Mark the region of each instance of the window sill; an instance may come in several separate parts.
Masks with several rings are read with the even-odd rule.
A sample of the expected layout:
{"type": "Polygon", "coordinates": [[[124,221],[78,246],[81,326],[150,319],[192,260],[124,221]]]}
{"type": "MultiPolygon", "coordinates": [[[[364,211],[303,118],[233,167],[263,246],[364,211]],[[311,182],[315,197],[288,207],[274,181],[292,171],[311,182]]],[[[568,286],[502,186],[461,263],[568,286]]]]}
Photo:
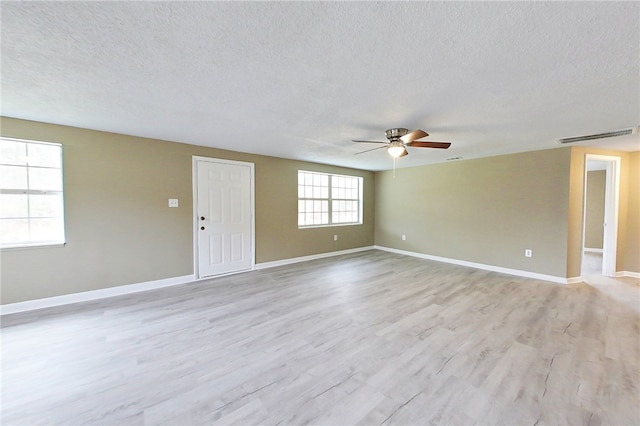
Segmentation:
{"type": "Polygon", "coordinates": [[[66,242],[62,241],[61,242],[39,243],[30,244],[14,245],[6,245],[0,246],[0,251],[9,251],[30,249],[51,248],[61,248],[66,246],[66,242]]]}
{"type": "Polygon", "coordinates": [[[314,225],[312,225],[298,226],[298,229],[303,229],[324,228],[338,227],[349,226],[353,226],[362,225],[362,222],[354,223],[334,224],[314,225]]]}

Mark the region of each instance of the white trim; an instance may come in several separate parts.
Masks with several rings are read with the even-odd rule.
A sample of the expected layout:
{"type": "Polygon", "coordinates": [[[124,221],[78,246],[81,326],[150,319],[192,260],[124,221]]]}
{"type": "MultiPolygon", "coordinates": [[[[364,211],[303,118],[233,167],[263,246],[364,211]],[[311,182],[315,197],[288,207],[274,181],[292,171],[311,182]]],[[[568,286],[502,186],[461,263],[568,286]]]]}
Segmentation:
{"type": "Polygon", "coordinates": [[[374,246],[367,246],[351,249],[349,249],[324,253],[280,260],[268,262],[264,262],[256,264],[254,269],[258,270],[281,266],[318,259],[335,256],[349,254],[364,251],[371,250],[377,248],[374,246]]]}
{"type": "Polygon", "coordinates": [[[580,277],[569,278],[553,276],[549,275],[526,271],[478,263],[455,259],[402,250],[375,245],[373,248],[394,253],[416,257],[440,262],[449,263],[462,266],[502,273],[511,275],[548,281],[560,284],[570,284],[581,281],[580,277]]]}
{"type": "Polygon", "coordinates": [[[603,253],[603,249],[597,248],[588,248],[586,247],[582,249],[584,252],[599,253],[603,253]]]}
{"type": "MultiPolygon", "coordinates": [[[[20,302],[0,305],[0,316],[5,315],[95,300],[152,290],[220,277],[214,277],[196,278],[195,274],[188,275],[114,287],[20,302]]],[[[577,283],[582,281],[580,277],[564,278],[529,272],[452,259],[378,246],[368,246],[357,248],[268,262],[258,263],[253,269],[258,270],[324,258],[366,251],[374,249],[426,259],[465,266],[513,275],[544,280],[562,284],[570,284],[577,283]]],[[[616,273],[621,276],[640,278],[640,273],[623,271],[616,273]]],[[[239,272],[249,272],[249,270],[244,270],[239,272]]]]}
{"type": "Polygon", "coordinates": [[[192,212],[193,216],[193,246],[194,276],[198,280],[215,278],[219,276],[228,275],[236,273],[247,272],[247,270],[234,271],[217,275],[202,277],[199,276],[199,267],[198,262],[199,258],[198,247],[198,194],[197,185],[198,181],[197,168],[197,162],[202,161],[214,163],[219,163],[232,165],[245,166],[250,168],[250,193],[251,227],[251,266],[249,270],[254,270],[256,265],[255,262],[256,244],[255,239],[256,230],[255,221],[255,163],[217,158],[198,156],[192,156],[192,188],[193,194],[192,198],[193,202],[192,212]]]}
{"type": "Polygon", "coordinates": [[[4,315],[58,306],[112,297],[151,290],[194,282],[195,280],[195,275],[187,275],[176,277],[163,279],[133,284],[118,286],[95,290],[69,294],[8,304],[0,305],[0,315],[4,315]]]}
{"type": "Polygon", "coordinates": [[[624,271],[619,271],[616,273],[616,277],[623,277],[636,278],[640,279],[640,272],[624,271]]]}

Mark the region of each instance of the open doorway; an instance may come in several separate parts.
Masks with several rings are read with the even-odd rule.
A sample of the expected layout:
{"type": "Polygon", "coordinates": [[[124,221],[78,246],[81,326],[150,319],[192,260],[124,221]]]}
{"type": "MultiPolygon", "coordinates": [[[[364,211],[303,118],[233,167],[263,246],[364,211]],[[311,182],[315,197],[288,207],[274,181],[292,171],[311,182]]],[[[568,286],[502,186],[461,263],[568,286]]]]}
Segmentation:
{"type": "Polygon", "coordinates": [[[581,272],[582,276],[597,274],[612,277],[616,276],[617,241],[620,162],[620,157],[587,154],[585,164],[584,195],[584,208],[582,244],[582,265],[581,272]]]}

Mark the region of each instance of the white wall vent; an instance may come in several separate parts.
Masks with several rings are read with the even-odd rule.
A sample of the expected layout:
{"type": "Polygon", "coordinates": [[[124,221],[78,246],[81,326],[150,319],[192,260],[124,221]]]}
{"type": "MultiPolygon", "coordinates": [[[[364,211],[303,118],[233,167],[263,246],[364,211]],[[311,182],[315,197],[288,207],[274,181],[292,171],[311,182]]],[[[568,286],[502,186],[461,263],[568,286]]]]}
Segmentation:
{"type": "Polygon", "coordinates": [[[636,133],[637,129],[636,127],[622,130],[590,135],[581,136],[558,139],[558,143],[565,144],[601,139],[622,136],[631,135],[636,133]]]}

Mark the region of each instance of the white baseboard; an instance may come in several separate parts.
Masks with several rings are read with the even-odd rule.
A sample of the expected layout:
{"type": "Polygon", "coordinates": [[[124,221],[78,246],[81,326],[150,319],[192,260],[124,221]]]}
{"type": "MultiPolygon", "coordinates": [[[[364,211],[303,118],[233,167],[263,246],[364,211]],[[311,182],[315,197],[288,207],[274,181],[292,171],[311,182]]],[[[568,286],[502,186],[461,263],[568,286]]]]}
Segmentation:
{"type": "Polygon", "coordinates": [[[624,271],[620,271],[616,273],[616,276],[625,277],[636,278],[640,278],[640,273],[638,272],[624,271]]]}
{"type": "MultiPolygon", "coordinates": [[[[133,284],[111,287],[103,289],[89,291],[51,297],[20,302],[0,305],[0,316],[5,315],[64,305],[100,299],[156,289],[198,281],[195,274],[133,284]]],[[[257,270],[311,260],[369,250],[373,249],[373,246],[364,247],[294,258],[256,264],[254,269],[257,270]]],[[[219,276],[201,278],[200,280],[216,278],[221,277],[219,276]]]]}
{"type": "Polygon", "coordinates": [[[582,281],[580,277],[567,278],[519,270],[484,264],[437,256],[430,255],[409,251],[390,248],[382,246],[373,246],[377,249],[394,253],[406,255],[430,260],[458,265],[507,274],[511,275],[548,281],[560,284],[572,284],[582,281]]]}
{"type": "Polygon", "coordinates": [[[597,248],[585,248],[587,247],[583,248],[583,251],[586,252],[599,253],[603,253],[603,249],[597,248]]]}
{"type": "MultiPolygon", "coordinates": [[[[64,295],[0,305],[0,315],[4,315],[64,305],[106,298],[168,287],[197,281],[194,274],[152,281],[64,295]]],[[[581,282],[581,277],[565,278],[483,264],[436,256],[379,246],[367,246],[357,248],[273,261],[255,264],[254,270],[259,270],[301,262],[376,249],[431,260],[508,274],[518,276],[543,280],[561,284],[571,284],[581,282]]],[[[640,273],[623,271],[618,274],[628,277],[640,278],[640,273]]],[[[216,277],[207,277],[207,279],[216,277]]]]}
{"type": "Polygon", "coordinates": [[[70,304],[100,299],[134,293],[162,288],[192,282],[196,280],[195,275],[187,275],[176,277],[127,285],[118,286],[58,296],[0,305],[0,315],[4,315],[70,304]]]}
{"type": "Polygon", "coordinates": [[[375,248],[374,246],[369,246],[357,248],[330,252],[306,256],[299,257],[280,260],[268,262],[264,262],[256,264],[254,269],[258,270],[280,266],[301,262],[335,256],[349,254],[364,251],[371,250],[375,248]]]}

